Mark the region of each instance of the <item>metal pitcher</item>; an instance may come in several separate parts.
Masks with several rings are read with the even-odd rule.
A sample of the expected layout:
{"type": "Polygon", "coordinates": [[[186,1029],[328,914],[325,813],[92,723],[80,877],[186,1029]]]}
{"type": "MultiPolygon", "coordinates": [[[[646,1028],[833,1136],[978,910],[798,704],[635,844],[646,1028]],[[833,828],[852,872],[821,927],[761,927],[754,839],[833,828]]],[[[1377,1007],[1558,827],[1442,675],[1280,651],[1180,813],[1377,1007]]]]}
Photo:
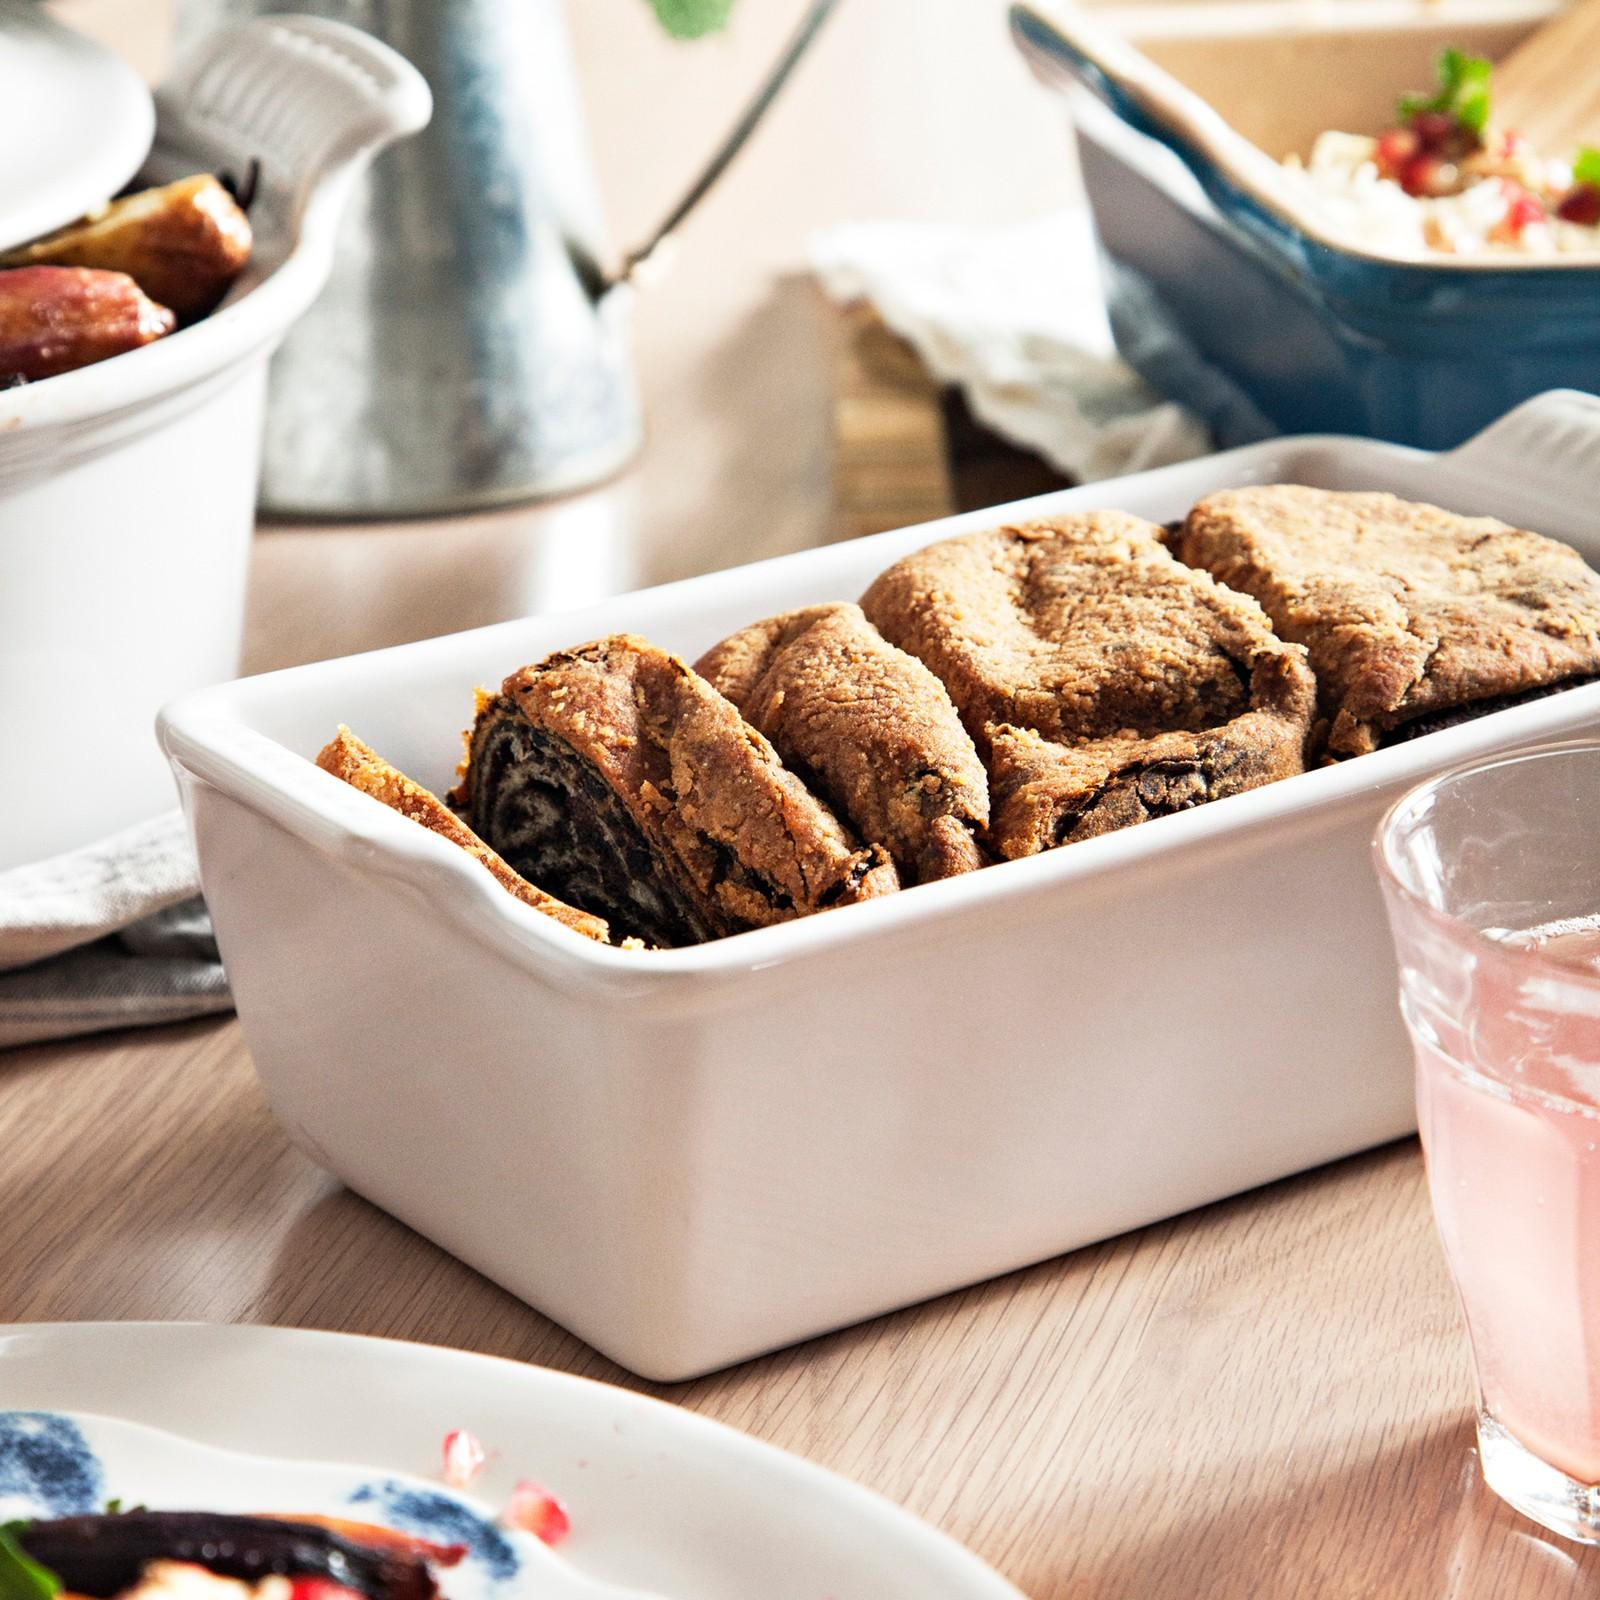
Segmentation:
{"type": "MultiPolygon", "coordinates": [[[[302,0],[298,10],[352,24],[386,41],[417,65],[432,87],[436,109],[429,130],[382,155],[351,200],[328,287],[273,360],[261,489],[261,506],[268,513],[333,518],[441,513],[562,493],[598,481],[624,465],[641,443],[641,421],[628,337],[627,294],[616,292],[706,192],[754,128],[834,3],[815,0],[738,124],[655,233],[611,272],[602,265],[600,210],[561,0],[302,0]]],[[[179,0],[179,43],[226,22],[283,10],[282,0],[179,0]]]]}

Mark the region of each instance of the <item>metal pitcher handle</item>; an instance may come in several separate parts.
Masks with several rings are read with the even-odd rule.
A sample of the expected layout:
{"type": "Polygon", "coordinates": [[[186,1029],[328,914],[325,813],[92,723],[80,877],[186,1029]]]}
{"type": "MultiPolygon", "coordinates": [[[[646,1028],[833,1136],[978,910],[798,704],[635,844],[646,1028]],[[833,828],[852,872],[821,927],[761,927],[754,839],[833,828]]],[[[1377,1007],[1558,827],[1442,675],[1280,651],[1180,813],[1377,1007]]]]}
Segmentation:
{"type": "Polygon", "coordinates": [[[617,271],[608,275],[587,253],[568,242],[581,281],[595,302],[621,286],[632,282],[639,269],[643,268],[711,190],[765,116],[834,7],[837,0],[812,0],[777,60],[746,105],[736,123],[675,204],[641,245],[625,254],[617,271]]]}

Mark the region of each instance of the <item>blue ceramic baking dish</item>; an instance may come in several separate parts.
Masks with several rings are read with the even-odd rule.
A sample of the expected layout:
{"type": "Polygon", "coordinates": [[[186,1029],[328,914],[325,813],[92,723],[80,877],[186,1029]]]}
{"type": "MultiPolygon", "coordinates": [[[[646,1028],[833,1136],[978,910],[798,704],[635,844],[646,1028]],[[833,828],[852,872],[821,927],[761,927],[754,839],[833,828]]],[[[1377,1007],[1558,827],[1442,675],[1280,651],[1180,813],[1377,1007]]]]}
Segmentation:
{"type": "Polygon", "coordinates": [[[1225,446],[1284,432],[1356,433],[1431,449],[1451,448],[1517,403],[1550,387],[1600,390],[1600,258],[1490,262],[1465,258],[1436,264],[1365,252],[1328,238],[1301,212],[1278,164],[1099,21],[1046,1],[1011,7],[1012,34],[1040,77],[1066,89],[1077,131],[1082,175],[1099,238],[1112,324],[1121,352],[1151,383],[1204,416],[1225,446]]]}

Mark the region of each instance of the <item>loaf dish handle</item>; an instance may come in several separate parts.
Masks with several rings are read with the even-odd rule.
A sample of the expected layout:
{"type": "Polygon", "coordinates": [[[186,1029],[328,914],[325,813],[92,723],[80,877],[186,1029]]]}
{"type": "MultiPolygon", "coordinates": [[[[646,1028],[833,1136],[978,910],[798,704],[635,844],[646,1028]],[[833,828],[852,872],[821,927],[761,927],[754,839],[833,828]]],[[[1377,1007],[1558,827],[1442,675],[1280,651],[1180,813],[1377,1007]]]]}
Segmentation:
{"type": "Polygon", "coordinates": [[[1453,451],[1452,459],[1475,474],[1515,475],[1520,479],[1537,478],[1550,490],[1580,504],[1593,505],[1600,501],[1600,396],[1578,390],[1551,390],[1521,404],[1453,451]]]}
{"type": "Polygon", "coordinates": [[[332,248],[332,236],[351,184],[375,154],[386,145],[427,125],[432,111],[432,94],[420,73],[398,53],[354,27],[319,18],[286,15],[255,19],[216,31],[189,50],[157,93],[157,157],[167,147],[200,152],[238,183],[250,184],[253,163],[260,163],[260,190],[289,197],[288,232],[332,248]]]}

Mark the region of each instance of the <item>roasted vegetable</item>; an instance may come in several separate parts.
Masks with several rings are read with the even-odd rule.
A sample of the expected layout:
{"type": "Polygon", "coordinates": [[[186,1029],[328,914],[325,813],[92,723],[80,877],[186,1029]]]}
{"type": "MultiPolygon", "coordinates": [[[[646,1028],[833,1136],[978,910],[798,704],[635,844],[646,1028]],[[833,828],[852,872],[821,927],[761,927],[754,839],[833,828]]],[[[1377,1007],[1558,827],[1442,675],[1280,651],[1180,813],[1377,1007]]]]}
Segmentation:
{"type": "Polygon", "coordinates": [[[1592,226],[1600,224],[1600,149],[1584,146],[1572,161],[1572,185],[1558,204],[1558,215],[1566,221],[1592,226]]]}
{"type": "Polygon", "coordinates": [[[122,197],[81,221],[0,256],[0,266],[50,265],[87,267],[127,273],[154,300],[170,309],[186,323],[213,310],[249,258],[253,232],[245,213],[216,178],[203,174],[122,197]]]}
{"type": "Polygon", "coordinates": [[[171,332],[177,321],[170,310],[150,299],[133,279],[124,273],[75,267],[35,266],[0,271],[0,386],[18,378],[30,380],[53,376],[135,349],[171,332]]]}
{"type": "Polygon", "coordinates": [[[337,1535],[377,1549],[393,1549],[420,1556],[433,1566],[450,1567],[458,1564],[467,1553],[467,1546],[459,1543],[443,1544],[381,1525],[345,1518],[309,1513],[287,1513],[267,1512],[257,1514],[268,1520],[282,1521],[323,1528],[337,1535]]]}
{"type": "Polygon", "coordinates": [[[138,1511],[106,1516],[80,1516],[16,1526],[12,1535],[21,1552],[57,1576],[70,1594],[108,1600],[137,1584],[147,1564],[164,1560],[192,1563],[224,1577],[252,1582],[272,1574],[296,1578],[315,1576],[374,1600],[438,1600],[438,1590],[423,1554],[380,1529],[371,1529],[371,1541],[361,1536],[360,1524],[344,1524],[344,1533],[316,1523],[212,1512],[138,1511]]]}

